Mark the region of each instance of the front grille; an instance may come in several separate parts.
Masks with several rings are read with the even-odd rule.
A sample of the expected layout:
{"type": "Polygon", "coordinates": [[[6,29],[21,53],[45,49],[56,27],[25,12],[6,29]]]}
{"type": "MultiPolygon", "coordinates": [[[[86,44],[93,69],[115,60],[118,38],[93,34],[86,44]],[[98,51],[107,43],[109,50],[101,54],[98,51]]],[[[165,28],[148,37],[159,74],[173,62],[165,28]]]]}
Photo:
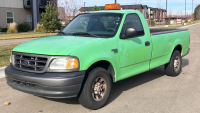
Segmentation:
{"type": "Polygon", "coordinates": [[[32,55],[28,54],[24,54],[16,53],[18,54],[13,54],[13,58],[14,62],[13,63],[14,67],[25,71],[39,72],[44,70],[48,60],[49,59],[41,56],[35,55],[37,56],[35,56],[31,54],[32,55]]]}
{"type": "Polygon", "coordinates": [[[36,84],[24,81],[15,80],[8,77],[6,77],[8,83],[14,84],[17,85],[24,87],[31,88],[39,88],[37,84],[36,86],[36,84]]]}
{"type": "Polygon", "coordinates": [[[12,80],[13,85],[14,84],[21,85],[25,87],[26,85],[26,87],[35,88],[37,85],[30,83],[20,81],[14,80],[12,80]]]}

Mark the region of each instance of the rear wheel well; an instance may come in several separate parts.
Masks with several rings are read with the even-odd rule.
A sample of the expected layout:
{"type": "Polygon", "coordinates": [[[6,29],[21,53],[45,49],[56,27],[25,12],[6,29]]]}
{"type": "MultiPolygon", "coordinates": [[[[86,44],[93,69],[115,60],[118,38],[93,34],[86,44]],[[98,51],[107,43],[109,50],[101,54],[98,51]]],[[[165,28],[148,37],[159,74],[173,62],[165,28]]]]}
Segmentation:
{"type": "Polygon", "coordinates": [[[177,50],[181,53],[182,51],[182,46],[181,45],[177,45],[174,49],[174,51],[177,50]]]}

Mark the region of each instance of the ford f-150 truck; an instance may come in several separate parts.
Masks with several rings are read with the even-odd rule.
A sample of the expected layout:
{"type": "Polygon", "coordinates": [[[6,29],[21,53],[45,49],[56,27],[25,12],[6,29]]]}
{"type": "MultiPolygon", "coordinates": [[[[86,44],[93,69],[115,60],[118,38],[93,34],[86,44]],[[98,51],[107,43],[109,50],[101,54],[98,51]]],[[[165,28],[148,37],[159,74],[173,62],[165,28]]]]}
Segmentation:
{"type": "Polygon", "coordinates": [[[109,97],[111,91],[112,83],[125,79],[143,72],[148,71],[159,66],[164,65],[166,71],[166,75],[171,76],[178,76],[181,72],[182,57],[189,53],[190,35],[188,29],[149,29],[148,25],[143,16],[139,11],[131,10],[105,10],[103,11],[88,12],[86,13],[80,14],[73,19],[62,32],[55,36],[45,37],[33,40],[19,45],[13,49],[11,57],[11,64],[5,70],[7,84],[11,87],[17,90],[42,97],[53,98],[64,98],[77,97],[81,105],[90,109],[99,109],[105,105],[109,97]]]}

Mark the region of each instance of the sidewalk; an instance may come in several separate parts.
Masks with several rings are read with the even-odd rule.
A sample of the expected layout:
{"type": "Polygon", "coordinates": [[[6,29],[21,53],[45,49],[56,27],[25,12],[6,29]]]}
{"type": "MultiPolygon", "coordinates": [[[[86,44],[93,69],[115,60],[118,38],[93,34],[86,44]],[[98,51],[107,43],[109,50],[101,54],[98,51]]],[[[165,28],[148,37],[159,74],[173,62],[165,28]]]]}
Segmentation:
{"type": "MultiPolygon", "coordinates": [[[[182,25],[183,26],[178,28],[184,28],[195,25],[200,24],[200,22],[198,23],[197,23],[189,25],[182,25]]],[[[164,25],[160,25],[160,27],[158,26],[152,27],[148,27],[151,28],[164,28],[166,26],[164,25]]],[[[169,25],[172,26],[182,26],[180,25],[182,24],[179,24],[175,25],[169,25]]],[[[167,26],[166,28],[168,28],[167,26]]]]}
{"type": "Polygon", "coordinates": [[[19,39],[5,40],[0,40],[0,46],[14,44],[23,43],[37,38],[30,38],[28,39],[19,39]]]}
{"type": "Polygon", "coordinates": [[[179,28],[184,28],[189,27],[195,25],[200,24],[200,23],[195,23],[197,24],[187,25],[179,28]]]}
{"type": "MultiPolygon", "coordinates": [[[[159,25],[161,26],[157,25],[154,27],[148,27],[151,28],[158,28],[165,27],[165,25],[159,25]]],[[[169,25],[172,26],[178,26],[176,25],[169,25]]],[[[180,25],[182,24],[177,24],[180,25]]],[[[184,25],[183,24],[183,26],[184,26],[184,25]]],[[[167,27],[166,26],[166,28],[167,28],[167,27]]]]}

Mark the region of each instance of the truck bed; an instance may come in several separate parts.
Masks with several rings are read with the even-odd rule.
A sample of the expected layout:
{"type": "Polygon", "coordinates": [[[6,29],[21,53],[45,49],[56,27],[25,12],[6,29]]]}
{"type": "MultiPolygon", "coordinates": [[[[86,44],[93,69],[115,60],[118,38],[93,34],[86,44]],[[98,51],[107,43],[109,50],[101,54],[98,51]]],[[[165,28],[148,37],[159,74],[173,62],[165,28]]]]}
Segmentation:
{"type": "Polygon", "coordinates": [[[152,28],[151,30],[150,28],[150,32],[152,35],[156,35],[170,33],[176,32],[185,31],[189,29],[160,29],[152,28]]]}

